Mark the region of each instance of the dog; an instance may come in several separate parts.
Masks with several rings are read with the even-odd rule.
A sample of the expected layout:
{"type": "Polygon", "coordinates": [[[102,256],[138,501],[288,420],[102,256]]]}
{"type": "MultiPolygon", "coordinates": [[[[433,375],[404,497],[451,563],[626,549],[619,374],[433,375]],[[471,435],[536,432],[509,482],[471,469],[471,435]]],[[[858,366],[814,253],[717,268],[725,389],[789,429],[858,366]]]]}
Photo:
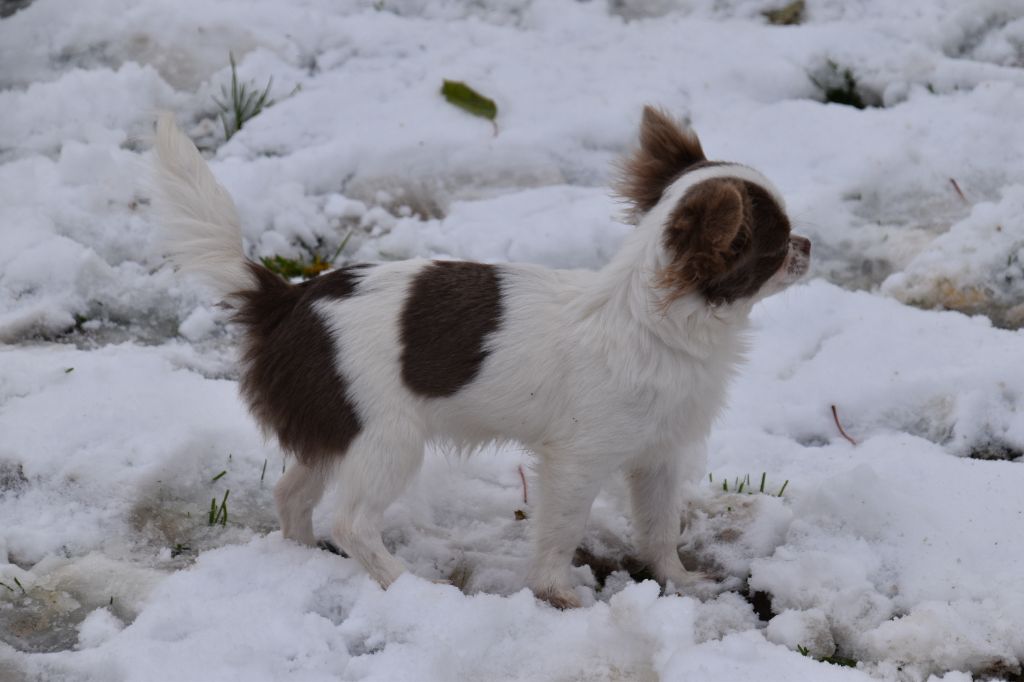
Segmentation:
{"type": "Polygon", "coordinates": [[[540,501],[533,517],[535,552],[525,581],[537,596],[560,608],[579,606],[569,570],[596,495],[610,476],[624,472],[630,489],[634,538],[639,555],[663,586],[695,592],[705,577],[684,567],[677,552],[685,483],[704,475],[707,437],[745,353],[745,331],[753,304],[797,281],[808,270],[811,241],[792,233],[782,197],[766,177],[745,165],[707,160],[696,134],[649,105],[643,111],[638,148],[622,162],[617,189],[635,226],[611,261],[600,271],[554,270],[534,265],[421,260],[350,265],[294,285],[245,257],[236,207],[189,140],[165,113],[156,124],[156,201],[173,264],[200,276],[230,309],[244,333],[239,389],[256,420],[295,460],[273,489],[284,538],[314,546],[312,513],[330,479],[338,481],[342,501],[333,518],[332,539],[385,589],[406,569],[382,544],[381,517],[420,470],[427,441],[441,441],[467,450],[491,441],[516,441],[536,455],[540,501]]]}

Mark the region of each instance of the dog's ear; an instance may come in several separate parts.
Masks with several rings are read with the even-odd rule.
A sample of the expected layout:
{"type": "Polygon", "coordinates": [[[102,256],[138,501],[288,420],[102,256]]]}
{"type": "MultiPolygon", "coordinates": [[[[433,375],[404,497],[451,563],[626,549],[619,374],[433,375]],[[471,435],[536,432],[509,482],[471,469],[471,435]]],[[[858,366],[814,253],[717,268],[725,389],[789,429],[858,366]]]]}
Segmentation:
{"type": "Polygon", "coordinates": [[[670,262],[659,275],[658,285],[668,290],[668,303],[678,297],[695,290],[702,290],[729,271],[735,264],[737,254],[741,251],[742,243],[749,240],[752,221],[750,202],[742,183],[732,179],[720,178],[701,182],[688,191],[673,212],[664,229],[663,244],[670,258],[670,262]]]}
{"type": "Polygon", "coordinates": [[[632,216],[636,218],[652,209],[659,201],[663,192],[671,182],[693,164],[706,160],[700,143],[694,132],[683,128],[664,111],[645,105],[640,130],[640,147],[620,164],[620,176],[616,184],[616,192],[632,204],[632,216]]]}

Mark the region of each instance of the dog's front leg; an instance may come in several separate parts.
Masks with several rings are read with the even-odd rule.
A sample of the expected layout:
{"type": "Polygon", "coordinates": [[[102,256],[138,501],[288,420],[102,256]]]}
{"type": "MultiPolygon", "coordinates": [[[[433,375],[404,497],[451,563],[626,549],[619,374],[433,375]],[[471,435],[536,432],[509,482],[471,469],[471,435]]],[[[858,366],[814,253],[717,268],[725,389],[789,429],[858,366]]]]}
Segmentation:
{"type": "Polygon", "coordinates": [[[708,584],[706,576],[700,572],[688,571],[683,565],[677,552],[681,526],[683,471],[694,464],[693,459],[700,458],[703,462],[703,451],[693,447],[681,454],[675,453],[643,458],[631,467],[627,476],[631,495],[635,541],[641,559],[653,572],[657,580],[668,589],[674,589],[686,593],[703,593],[708,584]]]}
{"type": "Polygon", "coordinates": [[[536,596],[559,608],[571,608],[580,606],[580,601],[573,589],[570,574],[572,557],[583,536],[592,504],[608,472],[603,463],[568,452],[542,453],[538,471],[540,492],[537,511],[534,516],[535,553],[527,582],[536,596]]]}

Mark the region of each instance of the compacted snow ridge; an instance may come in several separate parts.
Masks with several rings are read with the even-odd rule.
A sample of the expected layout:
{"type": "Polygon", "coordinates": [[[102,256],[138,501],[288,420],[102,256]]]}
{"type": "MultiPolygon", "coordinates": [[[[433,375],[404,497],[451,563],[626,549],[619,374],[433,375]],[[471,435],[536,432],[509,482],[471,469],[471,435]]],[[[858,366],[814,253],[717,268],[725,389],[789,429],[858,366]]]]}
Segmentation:
{"type": "Polygon", "coordinates": [[[764,16],[786,0],[38,0],[0,3],[0,462],[0,681],[555,680],[1020,680],[1024,648],[1024,162],[1024,3],[1014,0],[806,0],[799,24],[774,26],[764,16]],[[418,482],[386,515],[385,542],[412,570],[384,592],[350,560],[281,539],[270,493],[286,462],[277,446],[265,440],[236,395],[235,332],[205,291],[164,263],[149,198],[150,141],[157,112],[171,110],[236,200],[250,257],[343,263],[433,256],[592,269],[605,264],[630,229],[608,188],[617,158],[630,148],[645,103],[657,104],[692,123],[710,157],[747,163],[768,175],[784,195],[796,229],[815,242],[808,280],[755,307],[749,359],[711,436],[708,475],[692,489],[679,544],[684,562],[722,581],[718,597],[663,596],[634,557],[623,482],[608,485],[594,507],[575,573],[583,608],[563,612],[535,599],[524,586],[533,501],[524,504],[520,468],[532,487],[531,454],[510,445],[459,458],[432,451],[418,482]],[[274,102],[226,142],[214,100],[230,82],[229,51],[241,82],[269,93],[274,102]],[[451,106],[439,93],[443,79],[464,81],[497,103],[496,125],[451,106]],[[224,502],[228,519],[210,524],[210,508],[224,502]]]}

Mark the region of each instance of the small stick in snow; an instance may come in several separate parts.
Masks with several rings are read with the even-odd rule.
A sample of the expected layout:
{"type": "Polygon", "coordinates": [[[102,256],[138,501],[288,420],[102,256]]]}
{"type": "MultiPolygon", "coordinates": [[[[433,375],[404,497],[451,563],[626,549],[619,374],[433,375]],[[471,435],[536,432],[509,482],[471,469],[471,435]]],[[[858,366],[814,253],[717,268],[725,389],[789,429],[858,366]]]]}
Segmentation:
{"type": "Polygon", "coordinates": [[[832,404],[831,409],[834,419],[836,425],[841,435],[853,445],[855,446],[857,445],[857,441],[847,434],[840,422],[838,416],[837,409],[836,405],[832,404]]]}
{"type": "Polygon", "coordinates": [[[523,503],[528,505],[528,492],[527,483],[522,465],[519,465],[518,470],[521,479],[523,490],[523,503]]]}
{"type": "Polygon", "coordinates": [[[950,178],[949,181],[959,197],[965,204],[969,203],[967,199],[959,186],[957,182],[954,178],[950,178]]]}

